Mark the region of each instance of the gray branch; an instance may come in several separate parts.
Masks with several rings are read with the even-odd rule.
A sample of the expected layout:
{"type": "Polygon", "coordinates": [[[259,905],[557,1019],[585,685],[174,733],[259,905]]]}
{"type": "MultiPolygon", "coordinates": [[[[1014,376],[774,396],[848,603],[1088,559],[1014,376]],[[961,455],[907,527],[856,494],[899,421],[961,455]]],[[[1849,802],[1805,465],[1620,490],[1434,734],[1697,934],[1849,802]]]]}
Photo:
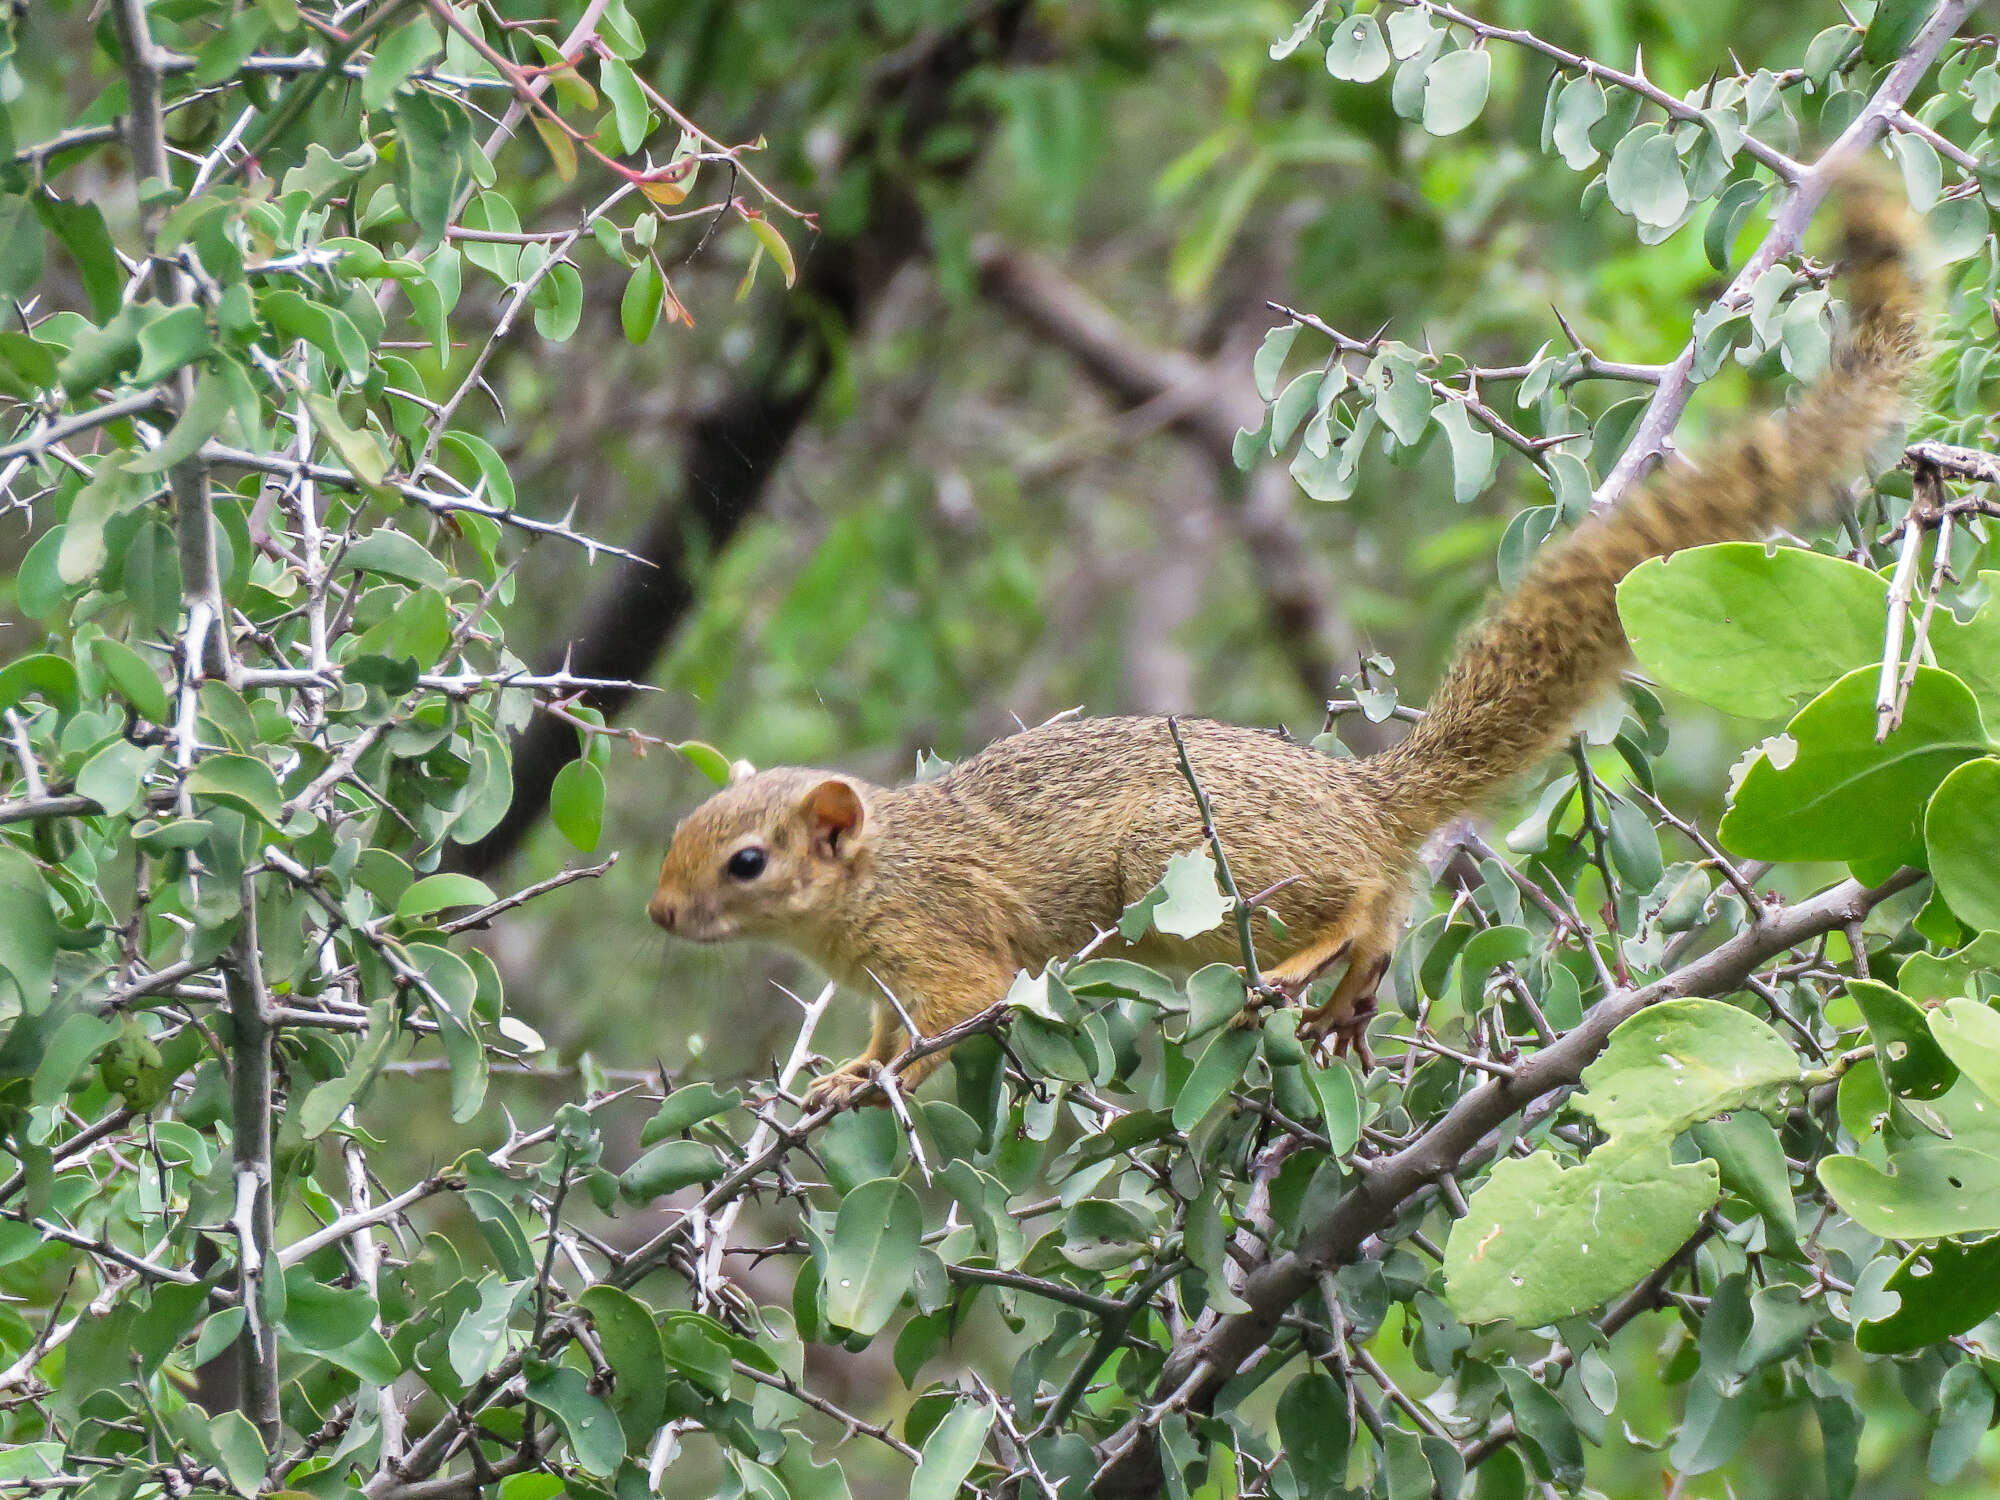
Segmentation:
{"type": "MultiPolygon", "coordinates": [[[[1805,231],[1831,186],[1832,168],[1882,138],[1942,49],[1973,8],[1975,0],[1946,0],[1890,69],[1866,106],[1822,157],[1798,176],[1774,217],[1770,231],[1716,302],[1732,309],[1746,305],[1757,278],[1779,260],[1799,253],[1805,231]]],[[[1692,394],[1696,343],[1691,339],[1666,371],[1626,448],[1593,497],[1593,508],[1601,512],[1613,509],[1666,448],[1692,394]]]]}

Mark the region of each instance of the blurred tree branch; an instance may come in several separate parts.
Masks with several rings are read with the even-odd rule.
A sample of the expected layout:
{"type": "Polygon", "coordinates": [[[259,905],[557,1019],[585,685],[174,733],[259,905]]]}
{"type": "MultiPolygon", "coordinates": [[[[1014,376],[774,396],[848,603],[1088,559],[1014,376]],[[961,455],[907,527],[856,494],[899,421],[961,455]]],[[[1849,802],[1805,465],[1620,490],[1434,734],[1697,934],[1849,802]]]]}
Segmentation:
{"type": "Polygon", "coordinates": [[[1333,695],[1342,665],[1356,650],[1356,632],[1336,606],[1336,583],[1296,519],[1293,482],[1280,464],[1260,464],[1246,477],[1235,466],[1232,450],[1237,429],[1262,425],[1263,409],[1247,379],[1248,359],[1232,348],[1212,362],[1145,342],[1085,290],[1049,263],[988,238],[975,248],[983,292],[1032,331],[1073,356],[1083,371],[1152,425],[1168,426],[1205,453],[1216,472],[1219,492],[1230,500],[1225,512],[1260,584],[1264,607],[1289,667],[1306,691],[1322,701],[1333,695]]]}
{"type": "MultiPolygon", "coordinates": [[[[822,238],[802,259],[797,286],[783,303],[780,325],[757,345],[765,354],[735,389],[691,423],[679,495],[656,510],[634,550],[654,566],[626,570],[588,609],[562,656],[580,676],[641,680],[697,600],[699,560],[724,548],[751,514],[835,368],[837,345],[864,322],[898,269],[922,251],[926,225],[911,180],[890,170],[874,170],[864,224],[850,239],[822,238]]],[[[877,71],[861,129],[841,154],[850,161],[885,155],[905,162],[927,160],[927,171],[961,176],[976,162],[984,139],[938,163],[926,159],[926,143],[967,125],[970,114],[956,88],[969,71],[1014,49],[1028,9],[1024,0],[978,6],[961,25],[897,54],[877,71]]],[[[521,734],[514,751],[512,801],[506,816],[483,840],[455,852],[454,867],[475,874],[503,863],[544,814],[557,772],[579,753],[574,729],[544,717],[521,734]]],[[[613,716],[630,700],[630,691],[610,687],[591,694],[592,705],[613,716]]]]}

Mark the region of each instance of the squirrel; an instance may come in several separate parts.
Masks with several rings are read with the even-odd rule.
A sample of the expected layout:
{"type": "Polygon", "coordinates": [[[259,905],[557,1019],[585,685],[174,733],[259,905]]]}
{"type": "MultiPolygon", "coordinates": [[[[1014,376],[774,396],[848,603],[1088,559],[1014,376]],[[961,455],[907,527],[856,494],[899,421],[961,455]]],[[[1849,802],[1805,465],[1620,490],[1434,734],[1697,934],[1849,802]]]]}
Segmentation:
{"type": "MultiPolygon", "coordinates": [[[[1900,415],[1905,387],[1923,357],[1921,281],[1910,266],[1915,229],[1900,188],[1849,168],[1836,181],[1850,324],[1821,377],[1784,413],[1745,424],[1695,465],[1663,468],[1623,507],[1590,517],[1539,552],[1519,584],[1465,636],[1425,715],[1397,746],[1361,759],[1336,759],[1275,733],[1201,720],[1176,721],[1240,891],[1264,893],[1286,936],[1261,921],[1253,940],[1271,995],[1295,1001],[1344,958],[1346,968],[1326,1000],[1300,1019],[1301,1038],[1358,1044],[1405,919],[1416,855],[1428,836],[1531,767],[1569,733],[1575,716],[1616,679],[1627,657],[1614,589],[1639,562],[1705,543],[1761,537],[1852,473],[1900,415]]],[[[1005,997],[1016,973],[1081,950],[1157,884],[1169,858],[1206,845],[1200,813],[1164,717],[1104,717],[1051,722],[1001,740],[932,781],[886,788],[831,771],[789,768],[741,774],[679,823],[646,910],[667,933],[700,943],[755,938],[787,945],[873,1001],[874,1028],[865,1052],[813,1082],[808,1107],[845,1105],[901,1052],[902,1016],[932,1037],[1005,997]]],[[[1181,941],[1154,934],[1117,951],[1170,970],[1242,958],[1237,933],[1226,928],[1181,941]]],[[[931,1052],[899,1070],[911,1088],[943,1060],[931,1052]]]]}

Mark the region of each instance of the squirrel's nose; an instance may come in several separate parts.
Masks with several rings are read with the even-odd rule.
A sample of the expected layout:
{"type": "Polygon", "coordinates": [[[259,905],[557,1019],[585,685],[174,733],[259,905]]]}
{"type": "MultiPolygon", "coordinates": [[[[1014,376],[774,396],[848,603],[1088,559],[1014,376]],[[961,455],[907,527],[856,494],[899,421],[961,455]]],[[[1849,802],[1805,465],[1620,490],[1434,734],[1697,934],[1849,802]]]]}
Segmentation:
{"type": "Polygon", "coordinates": [[[677,914],[674,906],[657,892],[647,905],[647,914],[654,923],[664,930],[671,932],[674,928],[677,914]]]}

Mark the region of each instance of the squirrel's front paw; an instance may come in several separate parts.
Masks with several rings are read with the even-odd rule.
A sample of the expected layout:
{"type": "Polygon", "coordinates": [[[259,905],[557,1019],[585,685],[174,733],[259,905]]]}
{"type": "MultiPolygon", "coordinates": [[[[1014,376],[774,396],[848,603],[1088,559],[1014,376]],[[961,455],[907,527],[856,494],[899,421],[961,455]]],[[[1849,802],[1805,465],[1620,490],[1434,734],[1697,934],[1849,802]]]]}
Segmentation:
{"type": "Polygon", "coordinates": [[[855,1058],[815,1080],[806,1091],[803,1107],[810,1113],[825,1108],[839,1109],[849,1106],[857,1093],[876,1078],[880,1065],[870,1058],[855,1058]]]}

